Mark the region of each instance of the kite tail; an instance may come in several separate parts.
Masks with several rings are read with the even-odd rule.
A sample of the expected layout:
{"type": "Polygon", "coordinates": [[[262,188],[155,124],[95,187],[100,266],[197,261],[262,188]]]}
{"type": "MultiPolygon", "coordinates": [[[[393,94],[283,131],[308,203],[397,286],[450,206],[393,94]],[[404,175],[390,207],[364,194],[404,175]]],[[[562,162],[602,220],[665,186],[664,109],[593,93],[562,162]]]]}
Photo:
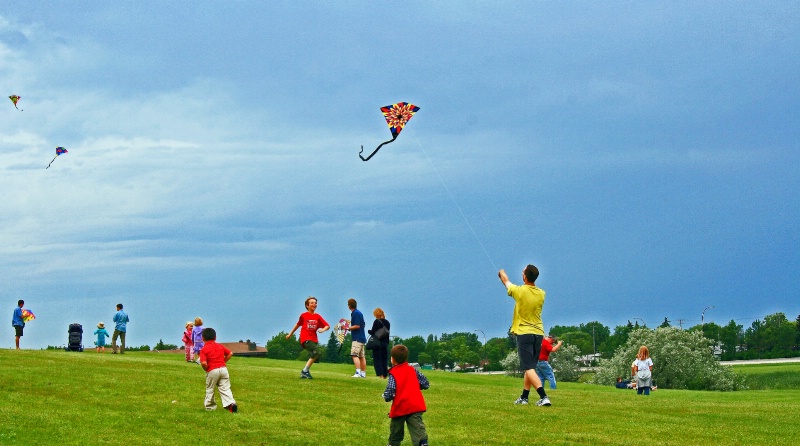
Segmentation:
{"type": "Polygon", "coordinates": [[[360,157],[362,161],[368,161],[371,157],[375,155],[380,148],[384,145],[392,142],[396,139],[397,135],[395,135],[391,140],[383,142],[366,158],[364,158],[361,154],[363,151],[363,145],[361,146],[361,150],[359,153],[359,157],[360,157]]]}
{"type": "Polygon", "coordinates": [[[57,156],[53,158],[46,168],[47,169],[49,168],[53,161],[55,161],[55,159],[56,159],[58,155],[55,155],[57,156]]]}

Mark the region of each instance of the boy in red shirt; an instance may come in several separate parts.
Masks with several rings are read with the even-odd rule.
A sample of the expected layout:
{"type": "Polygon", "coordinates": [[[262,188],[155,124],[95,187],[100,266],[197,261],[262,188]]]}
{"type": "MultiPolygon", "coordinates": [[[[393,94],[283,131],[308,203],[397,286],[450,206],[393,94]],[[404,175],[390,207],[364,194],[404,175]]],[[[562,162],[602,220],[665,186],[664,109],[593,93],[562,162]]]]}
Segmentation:
{"type": "Polygon", "coordinates": [[[230,379],[226,363],[232,356],[232,352],[227,348],[215,342],[216,338],[216,331],[212,328],[205,328],[202,333],[202,337],[205,343],[200,352],[199,360],[201,365],[206,372],[206,394],[204,403],[206,410],[216,410],[217,406],[214,396],[215,388],[218,389],[222,402],[223,408],[233,413],[238,412],[238,407],[235,401],[230,388],[230,379]]]}
{"type": "Polygon", "coordinates": [[[317,299],[311,295],[305,300],[305,305],[307,312],[301,314],[298,321],[289,334],[287,334],[286,339],[291,338],[297,329],[301,327],[300,336],[300,343],[302,347],[309,352],[309,358],[304,369],[301,372],[300,378],[305,379],[312,379],[310,372],[310,368],[320,355],[318,348],[318,338],[317,333],[323,333],[331,328],[321,315],[315,313],[317,306],[317,299]]]}
{"type": "Polygon", "coordinates": [[[386,388],[383,394],[385,401],[392,401],[389,417],[391,417],[389,442],[389,446],[399,446],[404,438],[404,428],[407,423],[413,446],[428,446],[428,438],[422,417],[422,413],[426,411],[426,406],[421,391],[429,388],[430,384],[426,377],[407,363],[409,351],[404,345],[396,345],[390,350],[392,367],[389,371],[389,376],[386,388]]]}

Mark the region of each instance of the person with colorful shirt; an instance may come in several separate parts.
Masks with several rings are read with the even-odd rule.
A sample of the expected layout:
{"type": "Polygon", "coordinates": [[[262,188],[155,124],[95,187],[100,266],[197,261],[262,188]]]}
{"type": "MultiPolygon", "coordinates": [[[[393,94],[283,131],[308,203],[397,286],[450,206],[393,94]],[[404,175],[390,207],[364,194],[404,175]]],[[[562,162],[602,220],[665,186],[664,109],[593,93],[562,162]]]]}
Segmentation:
{"type": "Polygon", "coordinates": [[[216,331],[212,328],[204,328],[202,334],[204,345],[200,352],[199,359],[200,364],[206,372],[206,390],[204,403],[205,409],[209,411],[218,409],[215,398],[215,389],[219,392],[223,408],[233,413],[238,412],[238,407],[231,391],[230,376],[226,364],[232,356],[232,352],[224,346],[216,342],[216,331]]]}
{"type": "Polygon", "coordinates": [[[184,343],[185,351],[185,358],[187,362],[194,362],[194,356],[193,347],[194,345],[192,335],[194,325],[192,321],[187,321],[185,325],[185,330],[182,337],[182,342],[184,343]]]}
{"type": "Polygon", "coordinates": [[[309,352],[309,358],[304,368],[301,372],[300,378],[305,379],[313,379],[310,373],[310,368],[320,355],[318,348],[318,333],[322,333],[330,329],[330,325],[326,322],[322,316],[316,313],[317,303],[317,297],[309,296],[304,303],[307,311],[301,314],[296,324],[289,334],[287,334],[286,339],[292,338],[295,332],[300,327],[300,343],[302,347],[309,352]]]}
{"type": "Polygon", "coordinates": [[[498,277],[507,289],[507,294],[514,299],[515,303],[512,321],[511,331],[516,337],[520,368],[523,373],[523,390],[521,396],[513,403],[527,406],[530,389],[534,387],[540,398],[537,402],[536,406],[550,406],[551,402],[545,391],[538,376],[535,371],[538,360],[544,333],[541,315],[545,297],[545,291],[535,286],[535,282],[539,275],[539,270],[533,265],[529,264],[522,272],[523,286],[514,285],[509,279],[505,271],[501,269],[498,273],[498,277]]]}
{"type": "Polygon", "coordinates": [[[202,333],[204,329],[203,325],[203,321],[201,317],[196,317],[194,321],[194,327],[192,330],[192,350],[197,363],[200,364],[199,354],[204,345],[204,342],[202,337],[202,333]]]}
{"type": "Polygon", "coordinates": [[[25,324],[22,313],[24,304],[24,300],[19,299],[18,302],[18,307],[14,309],[12,319],[12,325],[15,330],[15,341],[16,349],[20,351],[20,337],[22,337],[25,324]]]}
{"type": "Polygon", "coordinates": [[[393,347],[390,354],[392,367],[389,371],[389,376],[383,397],[386,402],[393,401],[389,414],[390,424],[389,446],[398,446],[403,442],[405,426],[407,425],[413,446],[428,446],[428,437],[425,425],[422,419],[422,414],[427,410],[424,398],[421,391],[429,388],[430,384],[426,377],[407,362],[409,352],[406,346],[399,344],[393,347]]]}
{"type": "Polygon", "coordinates": [[[96,343],[97,349],[96,349],[98,353],[105,353],[106,339],[109,335],[105,327],[103,322],[98,322],[97,329],[94,333],[97,337],[96,343]]]}
{"type": "Polygon", "coordinates": [[[543,384],[545,380],[549,381],[551,391],[552,390],[556,389],[556,380],[552,367],[549,363],[549,357],[550,353],[558,351],[564,342],[560,340],[553,346],[554,336],[547,336],[543,338],[540,352],[536,367],[536,373],[543,384]]]}
{"type": "Polygon", "coordinates": [[[117,346],[116,342],[119,337],[121,343],[121,347],[119,351],[120,354],[124,354],[126,342],[126,325],[129,321],[129,317],[123,310],[123,304],[120,303],[116,305],[117,311],[113,318],[113,322],[115,323],[115,329],[112,338],[112,353],[117,355],[117,346]]]}

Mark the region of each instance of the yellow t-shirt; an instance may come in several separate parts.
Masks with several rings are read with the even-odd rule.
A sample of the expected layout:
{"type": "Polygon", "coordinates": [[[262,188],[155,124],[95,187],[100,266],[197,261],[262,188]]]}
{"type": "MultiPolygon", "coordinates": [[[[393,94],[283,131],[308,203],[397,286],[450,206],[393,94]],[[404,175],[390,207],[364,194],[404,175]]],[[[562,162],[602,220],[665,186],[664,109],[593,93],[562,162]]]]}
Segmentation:
{"type": "Polygon", "coordinates": [[[512,297],[515,301],[511,330],[512,333],[517,335],[532,334],[544,335],[544,331],[541,316],[543,306],[545,298],[545,291],[535,286],[527,285],[516,286],[512,284],[508,289],[508,295],[512,297]]]}

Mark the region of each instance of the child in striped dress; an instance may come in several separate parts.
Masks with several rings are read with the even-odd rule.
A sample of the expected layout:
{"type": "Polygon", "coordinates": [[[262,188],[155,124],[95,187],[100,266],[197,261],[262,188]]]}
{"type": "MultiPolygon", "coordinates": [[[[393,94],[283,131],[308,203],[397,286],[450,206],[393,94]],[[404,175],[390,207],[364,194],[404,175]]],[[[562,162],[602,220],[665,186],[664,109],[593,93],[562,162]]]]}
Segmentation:
{"type": "Polygon", "coordinates": [[[192,335],[193,329],[193,322],[187,322],[185,326],[185,331],[183,335],[182,341],[185,346],[185,353],[187,362],[191,362],[194,360],[193,343],[192,335]]]}

